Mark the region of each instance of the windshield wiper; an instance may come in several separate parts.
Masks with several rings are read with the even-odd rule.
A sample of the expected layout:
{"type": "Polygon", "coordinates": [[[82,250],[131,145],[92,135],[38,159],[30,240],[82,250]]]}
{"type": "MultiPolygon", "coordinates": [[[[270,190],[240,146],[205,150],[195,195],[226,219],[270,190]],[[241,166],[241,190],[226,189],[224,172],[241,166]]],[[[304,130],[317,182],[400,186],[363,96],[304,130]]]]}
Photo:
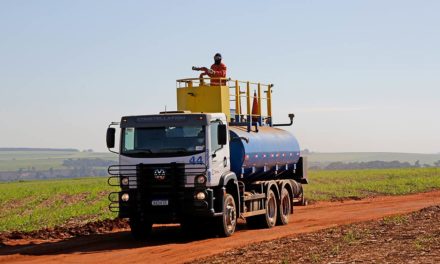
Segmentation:
{"type": "Polygon", "coordinates": [[[149,154],[154,153],[150,150],[152,149],[143,149],[139,148],[134,150],[136,154],[137,153],[151,153],[149,154]]]}
{"type": "Polygon", "coordinates": [[[183,153],[187,152],[187,149],[185,148],[163,148],[165,149],[160,149],[160,152],[172,152],[183,153]]]}

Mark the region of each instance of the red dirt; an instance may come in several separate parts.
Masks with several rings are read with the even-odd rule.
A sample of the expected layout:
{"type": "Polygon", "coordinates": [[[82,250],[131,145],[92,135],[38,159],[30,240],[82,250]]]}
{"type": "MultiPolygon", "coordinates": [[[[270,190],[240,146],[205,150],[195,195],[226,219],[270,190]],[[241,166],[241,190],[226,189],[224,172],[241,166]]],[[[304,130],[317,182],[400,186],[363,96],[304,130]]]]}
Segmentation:
{"type": "Polygon", "coordinates": [[[92,235],[84,237],[48,241],[28,240],[9,241],[0,246],[0,263],[48,263],[52,262],[87,263],[180,263],[211,255],[259,241],[270,240],[291,235],[310,232],[335,226],[381,218],[387,216],[412,212],[426,207],[440,204],[440,190],[426,193],[403,196],[389,196],[370,198],[359,201],[331,202],[322,202],[306,207],[297,207],[289,225],[263,230],[247,230],[243,224],[239,226],[239,231],[229,238],[208,238],[201,236],[197,238],[184,238],[178,226],[165,226],[157,227],[150,241],[146,242],[135,242],[126,230],[107,234],[92,235]]]}

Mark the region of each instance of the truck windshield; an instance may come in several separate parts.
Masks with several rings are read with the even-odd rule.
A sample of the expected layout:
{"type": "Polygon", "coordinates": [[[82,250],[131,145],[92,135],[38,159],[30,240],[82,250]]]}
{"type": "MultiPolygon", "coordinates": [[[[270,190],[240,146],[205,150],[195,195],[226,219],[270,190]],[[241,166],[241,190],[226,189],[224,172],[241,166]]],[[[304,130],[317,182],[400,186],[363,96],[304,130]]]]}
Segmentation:
{"type": "Polygon", "coordinates": [[[205,127],[201,126],[187,126],[179,127],[169,126],[167,127],[132,128],[127,128],[123,129],[122,146],[122,154],[134,156],[159,156],[188,155],[205,151],[205,127]]]}

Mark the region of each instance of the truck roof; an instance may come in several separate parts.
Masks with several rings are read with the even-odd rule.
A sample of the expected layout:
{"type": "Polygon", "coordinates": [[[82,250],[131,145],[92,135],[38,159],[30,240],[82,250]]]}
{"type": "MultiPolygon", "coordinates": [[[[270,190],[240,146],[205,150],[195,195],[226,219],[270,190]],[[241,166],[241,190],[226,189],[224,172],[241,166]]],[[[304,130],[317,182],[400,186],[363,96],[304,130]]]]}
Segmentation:
{"type": "Polygon", "coordinates": [[[177,126],[194,125],[208,125],[211,120],[216,118],[224,120],[226,119],[225,113],[195,113],[180,111],[174,112],[163,112],[159,114],[147,115],[125,116],[121,118],[121,122],[120,124],[121,128],[132,127],[149,127],[168,126],[173,125],[177,126]]]}

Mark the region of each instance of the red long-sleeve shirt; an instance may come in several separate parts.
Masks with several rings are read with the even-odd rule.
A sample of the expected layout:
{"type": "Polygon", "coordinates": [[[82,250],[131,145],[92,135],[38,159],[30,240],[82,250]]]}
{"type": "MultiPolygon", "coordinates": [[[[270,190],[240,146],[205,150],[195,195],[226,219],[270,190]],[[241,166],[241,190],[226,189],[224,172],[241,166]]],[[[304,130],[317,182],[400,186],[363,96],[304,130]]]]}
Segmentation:
{"type": "Polygon", "coordinates": [[[227,69],[226,65],[222,63],[218,64],[214,64],[211,66],[211,70],[213,70],[213,73],[208,75],[211,79],[210,83],[212,86],[225,85],[226,85],[226,81],[217,79],[215,78],[225,78],[227,69]]]}

